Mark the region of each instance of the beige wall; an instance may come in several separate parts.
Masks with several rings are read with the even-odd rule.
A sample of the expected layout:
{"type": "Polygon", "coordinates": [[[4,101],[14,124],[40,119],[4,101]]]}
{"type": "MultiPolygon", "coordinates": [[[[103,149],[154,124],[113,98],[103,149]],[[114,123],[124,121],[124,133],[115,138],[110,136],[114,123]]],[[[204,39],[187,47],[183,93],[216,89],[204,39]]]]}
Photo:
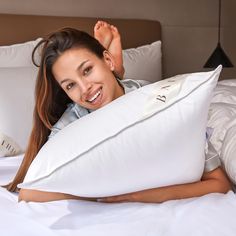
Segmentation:
{"type": "MultiPolygon", "coordinates": [[[[218,10],[217,6],[218,0],[0,0],[0,13],[7,13],[31,14],[50,15],[86,16],[97,17],[139,18],[159,20],[162,25],[162,30],[164,62],[164,76],[167,77],[175,74],[203,70],[202,66],[215,48],[217,41],[217,18],[218,10]]],[[[235,45],[236,41],[236,0],[222,0],[222,23],[221,44],[236,67],[236,49],[235,45]]],[[[236,78],[236,69],[225,68],[222,77],[227,78],[236,78]]]]}

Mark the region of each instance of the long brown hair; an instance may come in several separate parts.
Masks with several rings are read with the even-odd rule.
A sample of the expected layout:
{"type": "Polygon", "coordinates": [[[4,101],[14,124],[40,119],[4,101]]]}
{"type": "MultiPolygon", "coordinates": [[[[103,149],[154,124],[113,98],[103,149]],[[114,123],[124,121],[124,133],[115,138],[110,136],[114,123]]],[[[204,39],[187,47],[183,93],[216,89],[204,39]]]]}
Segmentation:
{"type": "Polygon", "coordinates": [[[35,104],[33,118],[33,125],[27,148],[21,165],[13,181],[5,187],[10,191],[18,191],[17,184],[22,183],[30,165],[36,156],[41,147],[46,143],[52,127],[58,120],[66,109],[68,103],[71,103],[72,101],[61,88],[55,79],[52,72],[52,66],[61,54],[67,50],[74,48],[86,48],[92,52],[100,58],[103,58],[103,53],[105,49],[97,40],[85,32],[71,28],[64,28],[60,30],[50,34],[46,38],[39,42],[37,46],[34,49],[32,55],[33,63],[36,65],[34,58],[36,53],[40,48],[41,52],[41,56],[35,91],[35,104]]]}

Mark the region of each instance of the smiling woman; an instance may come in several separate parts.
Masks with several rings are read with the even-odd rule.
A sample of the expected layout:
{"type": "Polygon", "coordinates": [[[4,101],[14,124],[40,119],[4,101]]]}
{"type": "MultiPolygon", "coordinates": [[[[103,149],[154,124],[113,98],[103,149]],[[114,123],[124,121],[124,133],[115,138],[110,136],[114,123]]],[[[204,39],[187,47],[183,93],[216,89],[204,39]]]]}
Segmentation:
{"type": "MultiPolygon", "coordinates": [[[[54,135],[72,122],[98,109],[101,108],[115,100],[120,101],[119,97],[126,93],[141,87],[148,83],[143,81],[127,80],[122,79],[123,72],[122,59],[121,44],[117,37],[110,37],[111,42],[107,44],[107,36],[105,43],[96,39],[84,32],[71,28],[65,28],[51,34],[46,38],[41,41],[35,49],[42,46],[41,59],[35,90],[36,96],[34,115],[34,123],[29,142],[22,164],[13,182],[8,189],[13,191],[18,184],[22,182],[32,162],[43,145],[55,141],[58,136],[63,135],[63,131],[48,142],[46,141],[54,135]],[[108,51],[117,51],[114,55],[108,51]],[[115,38],[115,45],[113,41],[115,38]]],[[[210,171],[203,174],[200,181],[198,174],[197,182],[191,183],[175,184],[171,186],[158,187],[124,195],[117,198],[105,198],[105,201],[130,201],[161,202],[166,200],[200,196],[212,192],[227,192],[230,188],[230,184],[223,172],[219,167],[219,163],[215,162],[210,171]]],[[[64,190],[59,189],[55,193],[45,192],[35,191],[24,189],[24,183],[20,192],[19,199],[29,201],[45,201],[56,200],[67,198],[76,198],[73,193],[66,195],[62,193],[56,193],[64,190]]],[[[112,130],[119,123],[118,121],[121,116],[117,115],[118,119],[113,123],[114,118],[106,122],[103,129],[96,133],[101,135],[105,129],[112,130]]],[[[106,32],[112,32],[113,27],[103,23],[98,29],[106,28],[106,32]]],[[[105,117],[101,117],[100,121],[94,122],[94,125],[101,127],[105,117]]],[[[121,106],[128,118],[133,108],[133,102],[130,110],[126,111],[121,106]]],[[[44,164],[41,169],[44,169],[45,162],[49,159],[47,154],[47,159],[42,158],[44,164]]],[[[86,128],[93,125],[84,125],[84,130],[86,128]]],[[[92,196],[79,195],[75,194],[77,196],[90,197],[92,196]]],[[[187,156],[195,157],[190,152],[187,156]]],[[[75,165],[76,173],[79,167],[75,165]]],[[[80,135],[81,130],[75,132],[80,135]]],[[[84,142],[86,135],[82,136],[84,142]]],[[[54,153],[54,157],[60,156],[54,153]]],[[[76,122],[68,127],[72,127],[76,122]]],[[[220,74],[216,71],[217,76],[220,74]]],[[[138,108],[140,105],[137,101],[138,108]]],[[[163,142],[162,138],[159,143],[163,142]]],[[[150,94],[145,92],[142,94],[150,94]]],[[[75,138],[76,142],[79,138],[75,138]]],[[[81,119],[83,121],[88,119],[81,119]]],[[[96,114],[95,112],[90,115],[96,114]]],[[[105,115],[109,118],[108,114],[105,115]]],[[[185,136],[189,139],[188,135],[185,136]]]]}
{"type": "Polygon", "coordinates": [[[113,73],[114,67],[114,63],[112,58],[108,51],[103,51],[103,59],[101,59],[87,49],[80,49],[75,48],[67,51],[60,56],[53,65],[52,70],[56,80],[61,86],[70,99],[81,106],[88,109],[93,110],[97,109],[109,103],[120,96],[124,93],[122,88],[115,78],[113,73]]]}
{"type": "MultiPolygon", "coordinates": [[[[31,163],[41,148],[47,141],[59,131],[72,122],[93,111],[104,106],[127,92],[140,87],[147,82],[127,80],[122,80],[124,72],[122,57],[122,48],[118,30],[115,27],[100,21],[94,26],[94,36],[99,35],[99,41],[85,32],[71,28],[64,28],[53,33],[49,34],[47,38],[41,40],[35,48],[33,54],[39,49],[42,50],[35,91],[34,123],[29,142],[22,164],[14,180],[7,188],[14,192],[17,188],[17,184],[22,182],[31,163]],[[111,35],[109,43],[107,34],[111,35]],[[116,51],[116,53],[111,54],[110,52],[116,51]]],[[[40,196],[36,191],[26,191],[21,190],[20,198],[29,199],[28,193],[30,195],[30,199],[35,200],[35,195],[40,196]]],[[[46,194],[51,200],[51,194],[46,194]]]]}

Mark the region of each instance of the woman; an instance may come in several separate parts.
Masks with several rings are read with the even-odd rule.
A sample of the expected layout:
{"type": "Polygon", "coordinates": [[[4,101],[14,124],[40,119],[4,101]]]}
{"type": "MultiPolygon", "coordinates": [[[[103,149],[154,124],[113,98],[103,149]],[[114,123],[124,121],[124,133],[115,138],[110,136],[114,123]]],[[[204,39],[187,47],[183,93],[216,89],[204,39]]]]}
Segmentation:
{"type": "MultiPolygon", "coordinates": [[[[104,22],[98,22],[95,27],[95,37],[97,40],[85,33],[74,29],[64,29],[50,35],[43,42],[42,56],[37,81],[35,93],[36,97],[36,103],[34,113],[34,124],[26,153],[21,166],[13,182],[7,189],[14,191],[18,183],[22,182],[31,162],[32,162],[39,150],[46,141],[57,132],[71,122],[111,102],[115,99],[132,90],[145,85],[143,81],[121,80],[116,77],[122,77],[124,72],[122,62],[122,52],[119,34],[116,28],[104,22]]],[[[32,201],[40,201],[38,202],[66,199],[80,199],[95,200],[107,202],[133,201],[148,202],[162,202],[167,200],[201,196],[208,193],[215,192],[225,193],[231,188],[230,183],[224,173],[219,167],[219,163],[215,162],[203,175],[201,181],[194,183],[157,188],[111,197],[100,199],[94,199],[82,198],[66,194],[45,192],[34,190],[21,189],[19,195],[19,200],[32,201]]]]}

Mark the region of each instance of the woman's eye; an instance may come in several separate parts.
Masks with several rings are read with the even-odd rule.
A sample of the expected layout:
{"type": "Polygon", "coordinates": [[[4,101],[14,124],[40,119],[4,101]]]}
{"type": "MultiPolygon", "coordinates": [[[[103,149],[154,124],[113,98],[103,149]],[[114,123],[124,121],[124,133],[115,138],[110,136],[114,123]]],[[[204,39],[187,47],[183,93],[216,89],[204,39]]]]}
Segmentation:
{"type": "Polygon", "coordinates": [[[74,85],[74,83],[71,83],[67,85],[66,88],[68,90],[70,90],[74,85]]]}
{"type": "Polygon", "coordinates": [[[91,71],[92,67],[90,66],[86,68],[85,68],[83,72],[83,75],[86,75],[91,71]]]}

